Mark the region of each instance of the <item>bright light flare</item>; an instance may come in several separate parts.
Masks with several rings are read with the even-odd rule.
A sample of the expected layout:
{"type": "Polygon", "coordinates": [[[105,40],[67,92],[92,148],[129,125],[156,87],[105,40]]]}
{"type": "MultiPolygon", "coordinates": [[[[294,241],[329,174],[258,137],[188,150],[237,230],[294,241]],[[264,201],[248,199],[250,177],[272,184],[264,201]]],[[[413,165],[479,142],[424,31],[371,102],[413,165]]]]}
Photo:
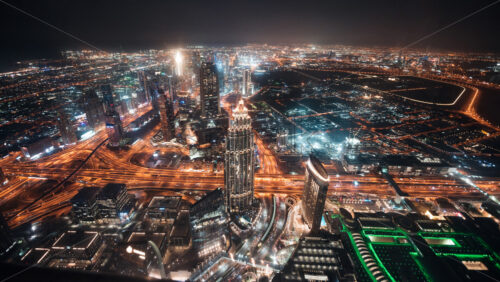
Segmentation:
{"type": "Polygon", "coordinates": [[[182,74],[182,70],[183,58],[181,53],[178,49],[178,52],[177,50],[174,57],[176,69],[176,74],[179,76],[183,75],[182,74]]]}

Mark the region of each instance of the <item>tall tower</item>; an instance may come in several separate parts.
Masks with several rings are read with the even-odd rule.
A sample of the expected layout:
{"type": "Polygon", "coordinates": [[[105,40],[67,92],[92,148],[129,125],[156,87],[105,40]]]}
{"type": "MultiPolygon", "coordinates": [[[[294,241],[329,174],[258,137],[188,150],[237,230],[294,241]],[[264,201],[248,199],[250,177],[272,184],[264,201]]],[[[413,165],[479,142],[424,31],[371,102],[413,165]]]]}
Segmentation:
{"type": "Polygon", "coordinates": [[[101,125],[104,120],[104,113],[102,105],[100,102],[95,90],[94,89],[90,89],[85,92],[82,98],[81,102],[83,110],[86,114],[87,121],[90,127],[91,127],[95,130],[101,125]]]}
{"type": "Polygon", "coordinates": [[[174,116],[173,102],[170,97],[165,97],[167,96],[161,93],[158,100],[159,104],[159,111],[161,123],[162,132],[164,141],[169,141],[175,137],[174,116]]]}
{"type": "Polygon", "coordinates": [[[242,92],[243,97],[246,97],[251,95],[251,74],[249,69],[246,69],[243,71],[242,92]]]}
{"type": "Polygon", "coordinates": [[[254,196],[254,165],[253,134],[251,126],[251,120],[247,109],[244,105],[243,100],[240,100],[236,108],[233,112],[228,131],[226,142],[225,165],[224,176],[225,180],[226,198],[225,202],[227,211],[231,213],[236,212],[242,212],[248,209],[252,204],[254,196]]]}
{"type": "Polygon", "coordinates": [[[141,95],[139,98],[139,102],[142,103],[146,102],[150,102],[150,95],[149,91],[148,82],[146,75],[144,71],[139,71],[138,73],[138,77],[141,88],[142,88],[141,95]]]}
{"type": "Polygon", "coordinates": [[[305,179],[302,201],[302,214],[306,223],[311,229],[311,233],[315,233],[319,230],[320,226],[329,184],[329,177],[325,169],[319,160],[311,154],[306,166],[305,179]]]}
{"type": "Polygon", "coordinates": [[[60,110],[57,122],[58,126],[61,136],[63,144],[69,144],[74,143],[77,141],[77,137],[75,132],[69,119],[65,112],[62,110],[60,110]]]}
{"type": "Polygon", "coordinates": [[[219,85],[217,71],[216,66],[211,62],[205,62],[201,64],[200,73],[200,97],[201,103],[202,117],[207,118],[214,117],[220,114],[220,102],[219,85]]]}
{"type": "Polygon", "coordinates": [[[124,134],[124,132],[121,121],[120,116],[116,110],[116,105],[113,96],[113,91],[111,85],[107,84],[101,87],[101,91],[103,92],[103,100],[105,108],[105,114],[106,130],[108,135],[109,141],[109,145],[115,147],[119,146],[124,134]]]}

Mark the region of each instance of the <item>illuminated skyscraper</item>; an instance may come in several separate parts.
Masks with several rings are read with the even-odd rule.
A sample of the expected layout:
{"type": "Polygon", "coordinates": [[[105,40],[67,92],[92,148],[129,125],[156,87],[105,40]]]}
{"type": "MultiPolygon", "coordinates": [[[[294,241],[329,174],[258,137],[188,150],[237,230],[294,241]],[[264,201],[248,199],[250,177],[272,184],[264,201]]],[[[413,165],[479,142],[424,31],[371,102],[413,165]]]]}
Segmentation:
{"type": "Polygon", "coordinates": [[[63,145],[64,144],[69,144],[74,143],[77,141],[77,137],[75,132],[69,119],[65,112],[61,110],[59,113],[57,122],[63,145]]]}
{"type": "Polygon", "coordinates": [[[216,67],[213,63],[209,62],[205,62],[201,65],[200,72],[200,89],[201,105],[202,117],[207,118],[214,117],[220,114],[220,102],[219,85],[217,71],[216,67]]]}
{"type": "Polygon", "coordinates": [[[236,213],[245,211],[252,205],[254,197],[254,149],[253,134],[251,126],[251,120],[247,109],[244,105],[243,100],[240,100],[236,108],[233,112],[228,131],[226,142],[225,164],[224,177],[225,175],[226,208],[229,213],[237,212],[236,213]]]}
{"type": "Polygon", "coordinates": [[[245,97],[251,95],[251,74],[249,69],[245,69],[243,72],[243,76],[242,91],[242,95],[245,97]]]}
{"type": "Polygon", "coordinates": [[[82,98],[81,102],[83,110],[86,114],[87,121],[89,126],[95,130],[101,125],[104,120],[104,111],[101,103],[100,102],[95,90],[90,89],[85,92],[82,98]]]}
{"type": "Polygon", "coordinates": [[[115,147],[119,146],[124,134],[124,133],[120,116],[116,110],[116,105],[114,101],[113,92],[111,85],[107,84],[100,87],[103,94],[103,100],[105,108],[105,114],[106,130],[108,135],[109,141],[109,145],[115,147]]]}
{"type": "Polygon", "coordinates": [[[302,201],[302,214],[306,223],[311,229],[311,233],[315,233],[319,230],[320,226],[329,184],[329,177],[324,167],[318,159],[311,155],[306,165],[305,180],[302,201]]]}

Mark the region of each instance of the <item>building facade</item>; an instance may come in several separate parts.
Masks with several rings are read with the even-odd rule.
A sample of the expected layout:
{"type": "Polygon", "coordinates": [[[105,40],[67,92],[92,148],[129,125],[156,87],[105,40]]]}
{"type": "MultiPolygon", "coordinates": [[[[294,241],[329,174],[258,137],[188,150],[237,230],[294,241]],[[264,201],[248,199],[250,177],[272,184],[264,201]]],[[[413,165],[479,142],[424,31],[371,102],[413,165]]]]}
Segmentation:
{"type": "Polygon", "coordinates": [[[226,142],[225,164],[224,177],[225,175],[226,202],[225,200],[227,212],[234,213],[243,212],[252,205],[254,197],[254,145],[253,134],[251,126],[251,120],[247,109],[244,105],[243,100],[240,100],[236,108],[233,112],[228,131],[226,142]]]}
{"type": "Polygon", "coordinates": [[[103,94],[103,101],[105,108],[105,114],[106,130],[108,135],[109,141],[109,145],[113,147],[119,146],[123,138],[124,132],[120,116],[116,109],[116,104],[114,100],[112,87],[108,84],[101,86],[101,90],[103,94]]]}
{"type": "Polygon", "coordinates": [[[210,118],[219,115],[221,111],[220,108],[219,78],[218,78],[216,66],[210,62],[205,62],[201,64],[200,73],[200,89],[201,113],[203,118],[210,118]]]}
{"type": "Polygon", "coordinates": [[[90,224],[94,223],[98,219],[97,198],[97,194],[99,193],[100,189],[96,187],[85,187],[79,190],[79,191],[70,201],[72,205],[72,214],[74,218],[80,223],[85,224],[90,224]]]}
{"type": "Polygon", "coordinates": [[[96,91],[92,89],[88,89],[84,94],[81,101],[81,105],[86,115],[87,120],[89,127],[95,130],[103,123],[104,119],[104,111],[101,103],[98,96],[97,97],[96,91]]]}
{"type": "Polygon", "coordinates": [[[71,144],[77,142],[77,137],[69,118],[65,112],[61,110],[59,114],[57,122],[63,145],[64,144],[71,144]]]}
{"type": "Polygon", "coordinates": [[[304,189],[302,199],[302,214],[304,220],[311,230],[311,234],[319,231],[320,226],[329,184],[329,177],[325,169],[319,160],[315,157],[311,155],[306,165],[304,189]]]}
{"type": "Polygon", "coordinates": [[[97,206],[100,219],[101,223],[111,224],[118,223],[128,219],[128,217],[134,208],[131,205],[130,199],[128,195],[126,185],[124,184],[113,183],[109,183],[101,189],[97,195],[97,206]]]}
{"type": "Polygon", "coordinates": [[[159,104],[159,109],[163,139],[166,143],[175,137],[174,112],[173,103],[170,97],[166,97],[168,96],[161,94],[158,100],[159,104]]]}

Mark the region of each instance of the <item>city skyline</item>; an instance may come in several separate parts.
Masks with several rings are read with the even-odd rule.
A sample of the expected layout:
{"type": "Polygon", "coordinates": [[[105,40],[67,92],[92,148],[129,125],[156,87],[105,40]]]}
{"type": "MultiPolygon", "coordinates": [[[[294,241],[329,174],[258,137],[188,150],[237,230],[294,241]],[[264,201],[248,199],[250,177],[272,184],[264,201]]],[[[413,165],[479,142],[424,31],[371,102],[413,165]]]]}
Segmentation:
{"type": "Polygon", "coordinates": [[[0,0],[3,45],[0,54],[0,282],[23,281],[238,281],[447,282],[497,281],[500,277],[500,53],[496,27],[500,0],[458,1],[277,1],[104,1],[45,2],[0,0]]]}
{"type": "MultiPolygon", "coordinates": [[[[219,1],[209,5],[201,1],[177,2],[150,1],[138,10],[139,1],[126,1],[120,4],[120,14],[113,2],[90,4],[86,1],[67,3],[50,2],[42,4],[35,1],[23,1],[14,3],[4,2],[2,12],[2,24],[8,26],[16,25],[16,30],[4,29],[1,34],[5,41],[1,63],[11,68],[18,59],[56,58],[63,49],[89,47],[5,4],[12,4],[17,8],[103,50],[116,51],[171,47],[189,44],[218,45],[239,45],[249,43],[289,44],[294,43],[355,45],[360,46],[402,47],[495,1],[476,1],[446,1],[437,3],[433,1],[414,2],[388,1],[380,4],[365,0],[359,3],[320,1],[312,3],[300,1],[288,1],[287,5],[277,2],[247,2],[219,1]],[[70,8],[78,11],[70,18],[64,12],[70,8]],[[124,21],[125,18],[138,18],[143,20],[124,21]],[[33,44],[37,45],[38,49],[26,48],[33,44]],[[211,17],[212,14],[225,16],[211,17]],[[171,13],[175,10],[181,13],[171,13]],[[133,15],[139,10],[139,15],[133,15]]],[[[465,20],[416,46],[422,49],[460,51],[487,51],[498,52],[499,40],[493,35],[495,31],[494,19],[500,8],[494,5],[475,16],[465,20]]]]}

